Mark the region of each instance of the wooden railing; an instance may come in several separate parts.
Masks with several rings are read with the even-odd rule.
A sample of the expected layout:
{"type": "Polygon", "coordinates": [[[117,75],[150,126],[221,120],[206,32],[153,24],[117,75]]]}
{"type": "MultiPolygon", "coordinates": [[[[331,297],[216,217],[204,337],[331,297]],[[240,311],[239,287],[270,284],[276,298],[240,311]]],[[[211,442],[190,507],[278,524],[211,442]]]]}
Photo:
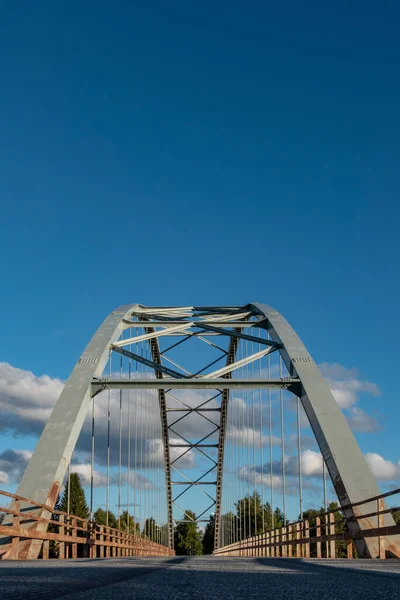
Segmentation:
{"type": "Polygon", "coordinates": [[[267,531],[253,537],[243,539],[223,546],[215,551],[214,555],[239,556],[286,557],[309,558],[313,556],[317,558],[338,558],[338,543],[342,542],[341,546],[346,545],[345,556],[350,559],[355,556],[355,540],[366,538],[376,538],[376,557],[383,559],[390,557],[400,557],[400,546],[397,539],[391,537],[400,535],[400,523],[396,525],[385,525],[385,515],[399,511],[400,507],[385,508],[384,498],[400,493],[400,488],[372,498],[322,513],[315,517],[315,523],[311,527],[308,520],[298,521],[279,528],[267,531]],[[360,514],[360,506],[374,503],[377,509],[360,514]],[[351,525],[361,519],[370,526],[366,528],[356,530],[351,525]],[[343,514],[351,507],[355,516],[344,518],[343,514]],[[338,525],[346,526],[346,531],[337,532],[338,525]],[[335,515],[341,515],[341,520],[335,520],[335,515]]]}
{"type": "Polygon", "coordinates": [[[79,556],[94,558],[101,558],[131,556],[165,556],[174,555],[174,551],[163,545],[125,531],[100,525],[93,521],[81,518],[19,496],[0,490],[0,504],[5,504],[1,497],[13,499],[10,507],[0,506],[0,513],[11,516],[8,523],[0,524],[0,536],[4,536],[0,541],[0,558],[11,559],[21,559],[26,558],[23,548],[24,542],[31,540],[38,540],[42,545],[41,558],[49,559],[51,544],[52,555],[60,559],[75,558],[79,556]],[[34,513],[48,511],[50,519],[34,513]]]}

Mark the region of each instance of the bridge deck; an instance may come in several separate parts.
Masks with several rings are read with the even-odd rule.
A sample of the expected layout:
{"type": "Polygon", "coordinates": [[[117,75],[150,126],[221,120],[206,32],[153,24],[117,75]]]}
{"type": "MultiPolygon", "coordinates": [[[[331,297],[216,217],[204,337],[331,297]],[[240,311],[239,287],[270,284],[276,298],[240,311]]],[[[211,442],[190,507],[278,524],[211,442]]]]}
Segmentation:
{"type": "Polygon", "coordinates": [[[133,558],[58,561],[12,562],[0,562],[0,585],[3,597],[8,600],[73,598],[79,600],[105,599],[178,600],[217,598],[232,600],[254,599],[285,600],[294,598],[312,600],[330,599],[353,600],[400,599],[400,561],[356,560],[312,560],[290,559],[199,557],[133,558]]]}

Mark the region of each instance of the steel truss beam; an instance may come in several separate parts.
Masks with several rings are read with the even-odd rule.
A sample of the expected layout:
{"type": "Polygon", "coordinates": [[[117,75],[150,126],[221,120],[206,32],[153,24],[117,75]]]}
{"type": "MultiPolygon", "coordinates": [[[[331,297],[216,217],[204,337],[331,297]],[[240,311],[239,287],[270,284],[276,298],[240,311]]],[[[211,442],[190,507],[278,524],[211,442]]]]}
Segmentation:
{"type": "MultiPolygon", "coordinates": [[[[216,489],[216,502],[214,545],[215,549],[219,547],[220,540],[221,518],[222,494],[223,469],[226,431],[226,427],[228,411],[229,394],[230,394],[229,388],[224,388],[222,398],[221,407],[220,428],[218,444],[217,482],[216,489]]],[[[227,359],[227,365],[231,365],[234,363],[238,346],[239,340],[238,336],[231,336],[230,341],[227,359]]],[[[231,381],[231,371],[228,371],[225,376],[231,381]]],[[[241,329],[238,328],[233,331],[236,333],[240,333],[241,329]]]]}
{"type": "Polygon", "coordinates": [[[183,378],[179,379],[173,378],[165,378],[161,381],[152,379],[133,379],[129,380],[101,378],[92,381],[93,396],[105,389],[158,389],[163,387],[167,389],[240,389],[287,389],[294,392],[299,389],[300,383],[300,379],[296,377],[290,377],[281,379],[232,379],[218,378],[214,379],[198,378],[183,378]]]}
{"type": "MultiPolygon", "coordinates": [[[[167,414],[166,395],[164,389],[159,389],[158,392],[159,396],[160,414],[163,442],[164,465],[165,471],[166,493],[168,528],[168,545],[172,550],[174,547],[174,528],[173,521],[172,498],[171,473],[170,447],[169,442],[169,436],[167,414]]],[[[153,360],[156,365],[161,365],[161,358],[158,340],[155,338],[150,338],[150,347],[153,360]]],[[[156,370],[155,372],[157,380],[162,380],[163,376],[162,372],[156,370]]],[[[152,328],[146,328],[147,334],[148,334],[154,331],[152,328]]]]}

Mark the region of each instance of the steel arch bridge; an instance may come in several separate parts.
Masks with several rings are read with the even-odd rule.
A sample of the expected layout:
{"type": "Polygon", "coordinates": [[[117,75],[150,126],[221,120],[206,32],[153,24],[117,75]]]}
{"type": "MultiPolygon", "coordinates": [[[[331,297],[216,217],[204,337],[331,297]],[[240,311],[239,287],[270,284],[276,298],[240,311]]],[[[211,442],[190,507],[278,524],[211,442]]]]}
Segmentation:
{"type": "MultiPolygon", "coordinates": [[[[368,498],[379,496],[380,492],[348,424],[319,369],[293,329],[282,315],[268,305],[251,303],[243,306],[217,306],[149,307],[138,304],[125,305],[112,312],[99,327],[76,364],[44,429],[17,489],[17,495],[48,507],[54,507],[64,481],[87,415],[92,415],[91,454],[91,509],[93,513],[95,425],[95,407],[101,398],[108,398],[107,486],[113,478],[110,462],[110,417],[113,398],[119,407],[119,486],[121,482],[122,432],[126,418],[124,399],[128,398],[128,409],[134,428],[145,413],[151,413],[153,439],[159,439],[157,449],[149,459],[149,450],[131,446],[131,419],[128,423],[128,478],[132,464],[136,469],[138,460],[151,460],[155,470],[161,457],[163,474],[162,491],[165,518],[162,543],[172,549],[174,545],[174,523],[191,520],[180,499],[194,491],[206,499],[207,505],[196,517],[200,520],[212,510],[215,514],[215,551],[236,539],[231,530],[229,540],[224,533],[224,498],[228,512],[237,506],[235,492],[246,491],[249,498],[264,493],[264,484],[270,486],[272,511],[274,481],[272,396],[279,393],[281,425],[281,476],[279,483],[286,521],[285,436],[283,394],[297,402],[297,411],[303,410],[321,454],[323,470],[327,472],[361,557],[379,556],[378,539],[359,535],[374,523],[374,518],[360,518],[360,511],[354,505],[368,498]],[[253,452],[242,458],[234,449],[226,465],[227,440],[249,436],[253,436],[253,452]],[[223,483],[234,479],[235,464],[241,468],[236,489],[223,483]],[[254,430],[263,418],[270,428],[266,436],[261,421],[258,439],[254,430]],[[264,467],[263,451],[270,449],[270,468],[264,467]],[[239,412],[249,406],[252,397],[252,420],[239,412]],[[141,401],[141,415],[135,413],[135,400],[141,401]],[[193,467],[194,454],[201,458],[200,466],[193,467]],[[247,477],[246,488],[241,486],[247,477]],[[267,414],[262,407],[265,400],[267,414]]],[[[20,556],[35,558],[40,552],[41,540],[20,541],[20,556]]],[[[22,503],[22,509],[44,518],[50,511],[22,503]]],[[[395,534],[386,547],[394,555],[399,556],[400,538],[395,534]]],[[[301,449],[299,436],[298,448],[300,513],[302,513],[301,449]]],[[[39,520],[21,525],[39,531],[48,526],[39,520]]],[[[388,511],[383,517],[386,528],[395,525],[388,511]]],[[[363,514],[372,513],[375,504],[363,506],[363,514]]],[[[7,558],[7,538],[3,537],[2,542],[7,558]]],[[[107,487],[106,509],[108,518],[109,492],[107,487]]],[[[135,485],[144,480],[134,474],[135,485]]],[[[122,505],[118,491],[118,517],[122,505]]],[[[252,534],[250,521],[246,536],[252,534]]],[[[297,425],[300,433],[299,411],[297,425]]],[[[128,519],[130,507],[128,490],[128,519]]]]}

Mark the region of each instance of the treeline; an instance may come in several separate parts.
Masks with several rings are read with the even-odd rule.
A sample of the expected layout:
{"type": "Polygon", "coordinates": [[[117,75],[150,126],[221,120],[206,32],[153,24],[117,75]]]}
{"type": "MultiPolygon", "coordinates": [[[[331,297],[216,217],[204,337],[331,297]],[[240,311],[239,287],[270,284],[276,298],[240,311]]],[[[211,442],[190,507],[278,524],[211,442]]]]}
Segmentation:
{"type": "MultiPolygon", "coordinates": [[[[277,507],[273,512],[269,502],[263,503],[259,494],[255,492],[252,496],[247,495],[234,504],[235,512],[229,512],[222,515],[220,527],[221,545],[225,545],[263,533],[274,528],[279,528],[285,525],[284,516],[281,510],[277,507]]],[[[185,510],[186,519],[176,524],[174,531],[174,547],[177,555],[194,555],[211,554],[214,549],[215,517],[212,513],[203,533],[198,526],[196,515],[192,510],[185,510]]],[[[155,542],[167,545],[168,541],[168,524],[159,525],[152,516],[147,518],[142,529],[133,515],[124,510],[121,514],[119,519],[109,510],[108,515],[108,526],[117,529],[141,536],[155,542]]],[[[88,519],[90,515],[83,487],[77,473],[71,473],[69,491],[66,485],[62,496],[56,503],[56,510],[67,512],[83,519],[88,519]]],[[[335,529],[337,533],[348,531],[345,519],[337,503],[333,502],[328,505],[328,510],[334,512],[335,518],[335,529]]],[[[320,510],[310,509],[303,513],[303,519],[308,521],[310,525],[310,536],[316,535],[316,518],[320,517],[323,522],[324,510],[321,506],[320,510]]],[[[93,516],[97,524],[107,526],[107,512],[101,508],[97,508],[93,516]]],[[[337,557],[347,557],[346,541],[337,541],[337,557]]],[[[392,513],[395,523],[400,524],[400,510],[393,509],[392,513]]],[[[57,543],[53,542],[50,546],[50,555],[57,556],[57,543]]],[[[311,556],[316,556],[316,546],[311,543],[311,556]]],[[[49,531],[56,530],[57,526],[49,524],[49,531]]],[[[0,513],[0,524],[4,515],[0,513]]],[[[322,550],[324,556],[325,550],[323,544],[322,550]]]]}
{"type": "MultiPolygon", "coordinates": [[[[140,528],[140,524],[136,521],[134,516],[129,514],[127,510],[124,510],[118,519],[112,511],[108,511],[108,527],[117,529],[141,536],[156,542],[161,542],[168,539],[168,526],[165,524],[160,526],[151,515],[147,518],[142,529],[140,528]]],[[[55,508],[57,510],[67,512],[83,519],[88,519],[90,515],[84,490],[79,477],[78,473],[71,473],[69,489],[66,485],[62,497],[58,499],[55,508]]],[[[107,512],[99,507],[93,514],[94,521],[99,525],[107,526],[107,512]]]]}

